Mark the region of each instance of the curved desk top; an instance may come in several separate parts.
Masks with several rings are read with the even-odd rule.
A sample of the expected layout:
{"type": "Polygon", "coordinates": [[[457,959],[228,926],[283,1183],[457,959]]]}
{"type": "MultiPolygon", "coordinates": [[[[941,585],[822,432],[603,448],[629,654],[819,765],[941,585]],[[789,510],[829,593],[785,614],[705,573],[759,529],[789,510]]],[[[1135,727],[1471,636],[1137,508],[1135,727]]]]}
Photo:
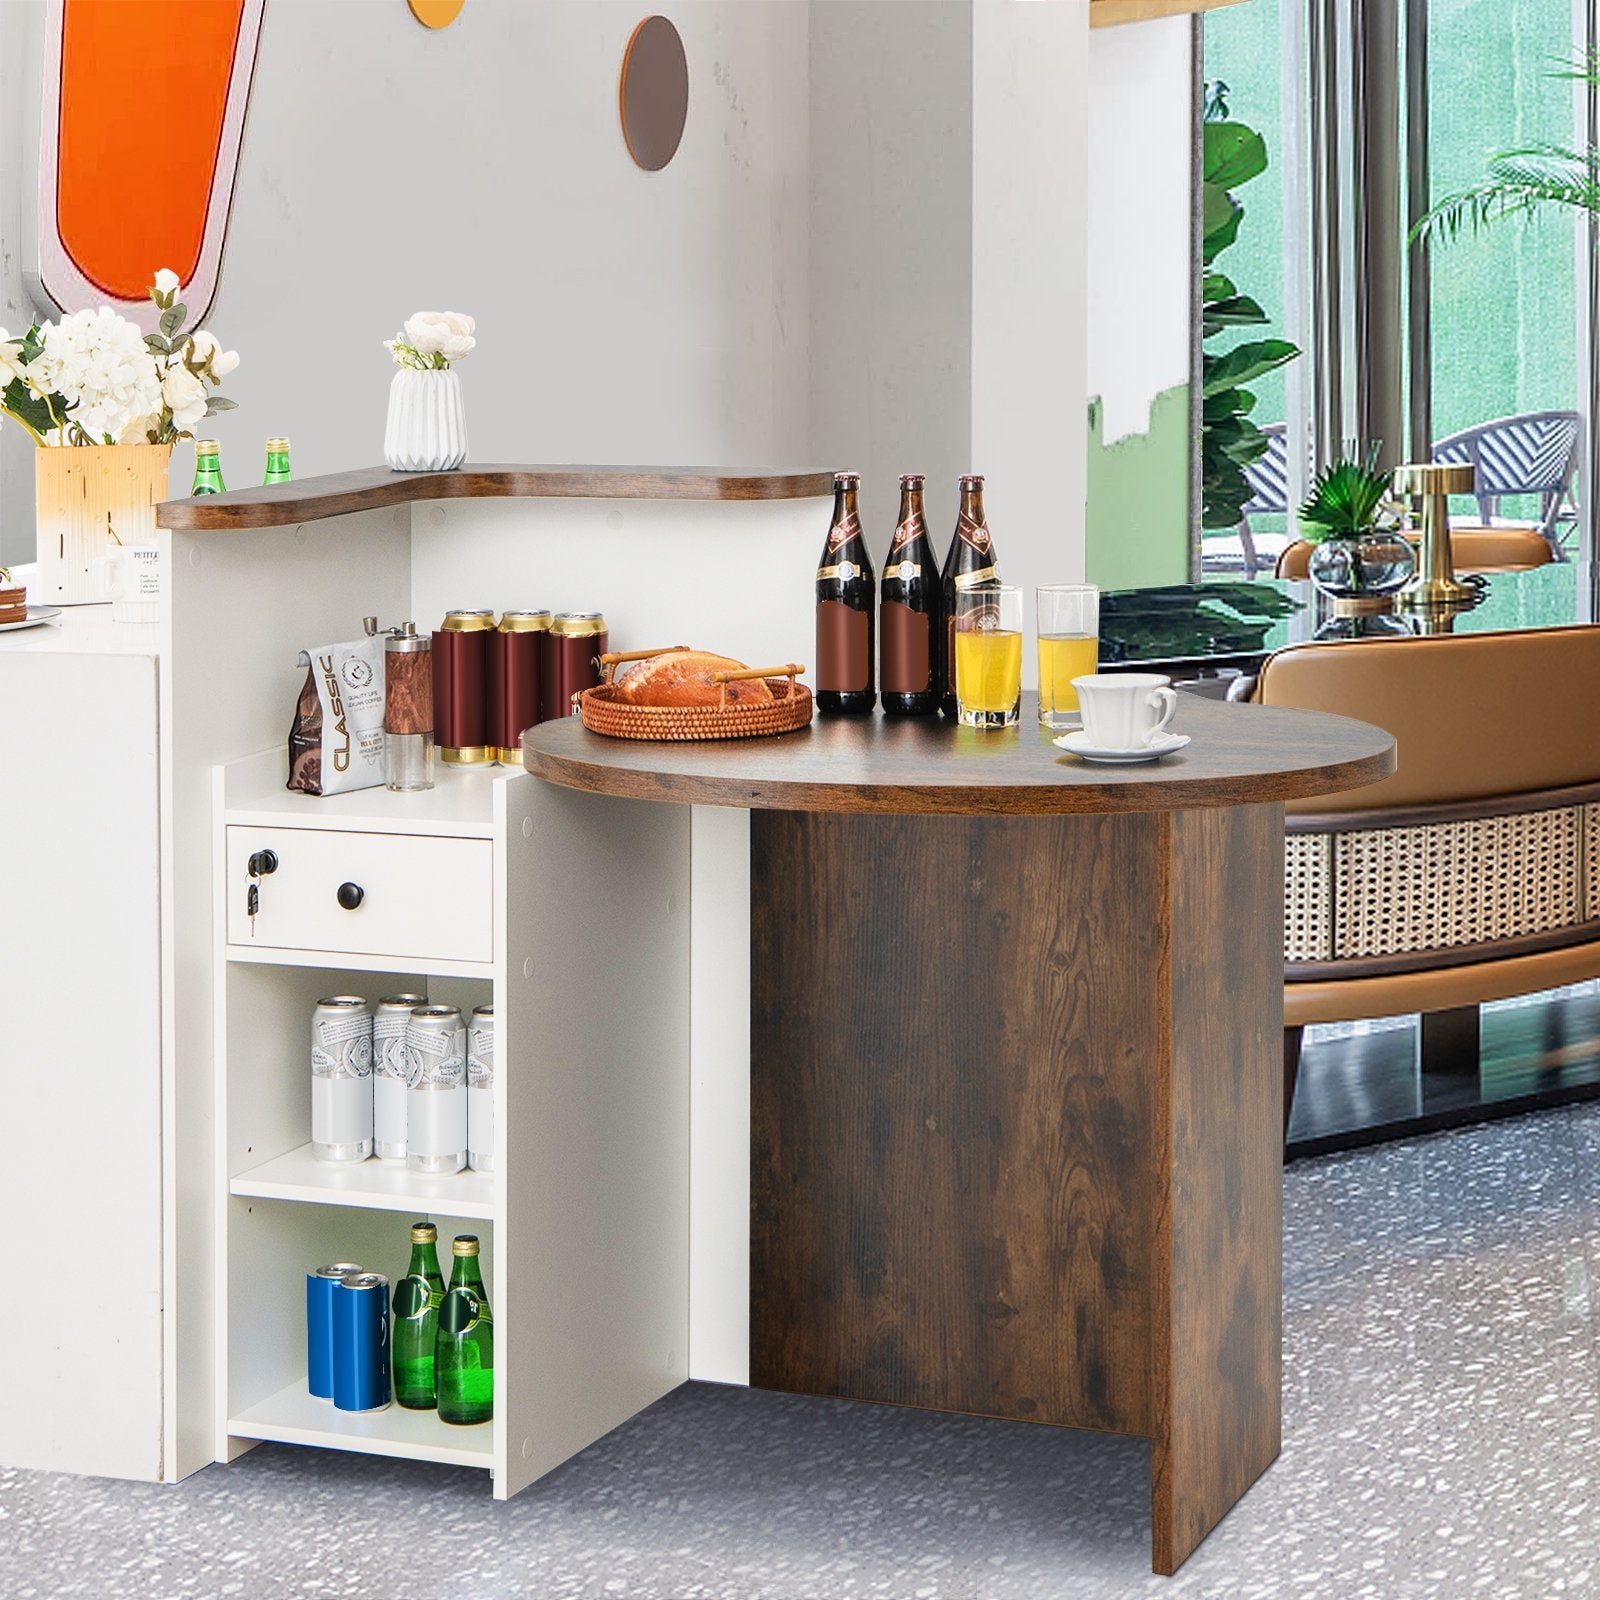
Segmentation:
{"type": "Polygon", "coordinates": [[[1191,746],[1152,765],[1094,766],[1056,749],[1037,723],[1036,696],[1024,694],[1021,724],[1011,730],[954,729],[940,719],[818,716],[806,731],[768,738],[696,743],[636,742],[591,734],[574,718],[544,722],[523,735],[524,765],[535,775],[564,787],[637,799],[758,809],[908,814],[1023,815],[1159,811],[1275,802],[1362,787],[1392,773],[1395,762],[1393,739],[1379,728],[1343,717],[1181,696],[1173,731],[1192,734],[1191,746]]]}
{"type": "Polygon", "coordinates": [[[443,499],[478,498],[577,498],[724,501],[763,501],[820,497],[832,494],[831,472],[728,474],[707,469],[616,466],[471,465],[451,471],[405,472],[376,467],[201,497],[164,502],[157,507],[157,525],[166,529],[218,531],[291,525],[376,508],[443,499]]]}

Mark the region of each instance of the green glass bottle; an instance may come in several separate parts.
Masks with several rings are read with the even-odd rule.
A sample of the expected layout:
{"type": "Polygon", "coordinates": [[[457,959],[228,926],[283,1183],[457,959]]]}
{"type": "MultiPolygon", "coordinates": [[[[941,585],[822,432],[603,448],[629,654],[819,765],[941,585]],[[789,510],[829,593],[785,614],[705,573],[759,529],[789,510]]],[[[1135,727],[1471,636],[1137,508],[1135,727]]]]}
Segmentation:
{"type": "Polygon", "coordinates": [[[289,451],[291,442],[285,437],[276,437],[267,440],[266,445],[267,458],[265,475],[262,482],[267,485],[292,481],[289,451]]]}
{"type": "Polygon", "coordinates": [[[391,1354],[395,1398],[400,1405],[411,1409],[432,1409],[435,1405],[435,1348],[439,1316],[438,1308],[445,1289],[437,1254],[437,1229],[434,1224],[418,1222],[410,1228],[411,1254],[406,1276],[395,1285],[393,1301],[394,1325],[391,1354]]]}
{"type": "Polygon", "coordinates": [[[475,1236],[465,1235],[454,1238],[452,1278],[440,1309],[435,1354],[435,1375],[438,1415],[443,1422],[461,1425],[483,1423],[493,1418],[493,1329],[490,1308],[479,1265],[479,1241],[475,1236]]]}
{"type": "Polygon", "coordinates": [[[221,473],[218,441],[213,440],[197,440],[195,446],[195,474],[191,494],[197,496],[227,492],[221,473]]]}

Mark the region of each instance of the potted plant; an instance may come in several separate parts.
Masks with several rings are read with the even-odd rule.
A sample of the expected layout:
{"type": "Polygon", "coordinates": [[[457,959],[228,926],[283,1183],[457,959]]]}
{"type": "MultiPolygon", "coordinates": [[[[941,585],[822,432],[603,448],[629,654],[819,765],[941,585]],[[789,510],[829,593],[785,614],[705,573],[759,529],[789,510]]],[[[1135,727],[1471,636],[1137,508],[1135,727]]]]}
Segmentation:
{"type": "Polygon", "coordinates": [[[1329,464],[1315,479],[1311,493],[1298,510],[1299,535],[1314,545],[1309,562],[1310,579],[1321,591],[1339,598],[1367,597],[1376,599],[1394,594],[1409,580],[1415,569],[1417,555],[1400,529],[1403,509],[1391,496],[1389,475],[1376,469],[1380,446],[1373,443],[1360,458],[1351,444],[1350,454],[1329,464]]]}
{"type": "Polygon", "coordinates": [[[385,458],[394,471],[446,470],[460,466],[467,454],[467,439],[459,380],[451,365],[475,348],[474,319],[463,314],[422,312],[411,316],[393,340],[384,341],[398,368],[391,385],[385,435],[385,458]]]}
{"type": "Polygon", "coordinates": [[[0,328],[0,414],[22,428],[36,443],[37,589],[40,599],[73,605],[102,598],[92,583],[92,563],[112,545],[150,541],[155,534],[154,507],[167,495],[167,468],[173,442],[192,437],[192,428],[205,418],[235,405],[213,391],[238,364],[238,354],[224,350],[208,331],[185,332],[187,309],[178,299],[179,279],[164,268],[156,273],[150,296],[160,313],[159,331],[147,334],[108,308],[81,311],[35,325],[17,337],[0,328]]]}

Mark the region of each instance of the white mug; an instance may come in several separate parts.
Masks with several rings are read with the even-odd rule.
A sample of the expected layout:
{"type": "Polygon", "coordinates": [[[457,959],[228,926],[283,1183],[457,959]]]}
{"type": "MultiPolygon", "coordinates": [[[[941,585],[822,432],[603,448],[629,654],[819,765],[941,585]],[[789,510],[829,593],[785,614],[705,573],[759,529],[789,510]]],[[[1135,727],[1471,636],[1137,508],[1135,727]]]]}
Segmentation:
{"type": "Polygon", "coordinates": [[[127,543],[115,547],[90,563],[97,595],[112,602],[112,620],[121,623],[159,623],[162,588],[161,550],[155,543],[127,543]]]}
{"type": "Polygon", "coordinates": [[[1164,732],[1175,713],[1177,701],[1167,676],[1144,673],[1091,674],[1071,680],[1078,693],[1086,741],[1094,748],[1111,751],[1132,751],[1148,747],[1164,732]]]}

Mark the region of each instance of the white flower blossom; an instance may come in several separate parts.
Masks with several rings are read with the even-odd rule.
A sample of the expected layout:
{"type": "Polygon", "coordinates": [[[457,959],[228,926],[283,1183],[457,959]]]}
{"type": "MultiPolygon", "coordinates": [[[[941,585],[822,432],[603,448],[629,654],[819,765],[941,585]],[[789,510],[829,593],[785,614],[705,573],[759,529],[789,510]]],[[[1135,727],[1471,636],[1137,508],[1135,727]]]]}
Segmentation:
{"type": "Polygon", "coordinates": [[[161,382],[160,397],[171,410],[174,425],[181,432],[189,430],[206,415],[207,395],[204,382],[185,367],[180,359],[174,359],[161,382]]]}
{"type": "Polygon", "coordinates": [[[116,442],[121,445],[148,443],[150,434],[158,431],[160,423],[159,413],[152,412],[132,419],[123,430],[116,442]]]}
{"type": "Polygon", "coordinates": [[[4,327],[0,327],[0,390],[4,390],[14,378],[25,377],[22,359],[22,336],[11,336],[4,327]]]}
{"type": "Polygon", "coordinates": [[[187,341],[186,357],[189,365],[196,368],[207,368],[212,379],[219,379],[235,371],[240,361],[237,352],[223,350],[218,340],[207,330],[197,330],[187,341]]]}
{"type": "Polygon", "coordinates": [[[475,320],[467,315],[451,312],[435,313],[425,312],[412,315],[405,323],[405,342],[424,356],[438,354],[447,362],[459,360],[475,347],[475,320]]]}
{"type": "Polygon", "coordinates": [[[45,323],[40,330],[43,351],[27,370],[28,381],[36,393],[59,392],[73,409],[71,422],[94,441],[119,438],[133,418],[159,409],[161,402],[161,376],[137,326],[107,308],[64,316],[59,323],[45,323]]]}
{"type": "Polygon", "coordinates": [[[178,289],[181,284],[177,274],[169,269],[163,268],[158,270],[155,274],[153,287],[156,292],[165,295],[178,289]]]}

